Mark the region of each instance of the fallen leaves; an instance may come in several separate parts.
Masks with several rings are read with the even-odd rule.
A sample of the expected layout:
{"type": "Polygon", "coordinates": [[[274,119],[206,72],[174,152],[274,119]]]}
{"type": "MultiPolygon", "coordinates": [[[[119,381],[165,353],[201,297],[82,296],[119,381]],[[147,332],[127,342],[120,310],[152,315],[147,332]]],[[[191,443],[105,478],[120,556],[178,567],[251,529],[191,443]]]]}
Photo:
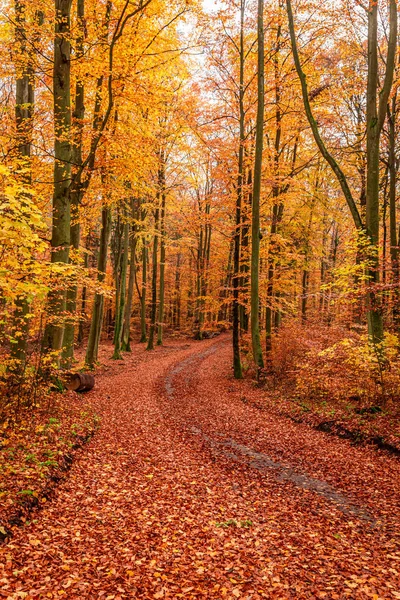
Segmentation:
{"type": "Polygon", "coordinates": [[[277,416],[265,414],[240,401],[245,383],[228,382],[230,349],[221,344],[217,352],[201,360],[202,351],[216,342],[208,342],[175,352],[173,345],[150,355],[137,346],[123,367],[115,365],[98,380],[98,389],[89,396],[102,416],[102,428],[72,467],[68,478],[32,522],[16,533],[1,558],[0,593],[11,598],[57,598],[103,600],[203,598],[255,600],[259,599],[358,598],[397,598],[400,551],[396,537],[399,520],[398,494],[399,464],[367,449],[355,449],[344,440],[336,440],[277,416]],[[274,469],[251,467],[259,451],[299,472],[330,483],[332,489],[340,489],[378,518],[375,527],[341,511],[338,506],[309,489],[279,479],[274,469]],[[257,451],[241,462],[222,441],[230,438],[257,451]],[[172,377],[173,397],[165,398],[164,376],[188,358],[195,358],[189,369],[182,369],[172,377]],[[228,385],[235,388],[236,392],[225,392],[228,385]],[[195,425],[202,434],[190,431],[195,425]]]}
{"type": "Polygon", "coordinates": [[[7,421],[2,431],[0,450],[0,534],[6,538],[16,524],[24,523],[29,517],[30,510],[38,504],[45,504],[53,486],[53,482],[61,478],[63,471],[71,464],[71,452],[94,432],[96,425],[96,419],[90,406],[74,393],[69,393],[67,398],[56,393],[46,409],[26,412],[21,408],[18,422],[7,421]]]}

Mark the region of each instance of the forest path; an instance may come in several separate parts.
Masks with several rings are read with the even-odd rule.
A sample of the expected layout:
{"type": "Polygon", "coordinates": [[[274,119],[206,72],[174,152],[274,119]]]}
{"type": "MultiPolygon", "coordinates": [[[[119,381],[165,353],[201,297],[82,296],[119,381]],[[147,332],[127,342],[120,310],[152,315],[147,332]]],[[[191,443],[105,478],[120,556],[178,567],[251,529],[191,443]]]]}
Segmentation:
{"type": "Polygon", "coordinates": [[[253,390],[251,382],[235,382],[230,375],[230,337],[226,335],[204,342],[171,342],[149,354],[136,344],[133,354],[101,375],[91,397],[102,418],[101,429],[76,462],[54,497],[0,552],[0,598],[101,598],[112,600],[135,598],[279,598],[400,598],[399,559],[400,502],[399,498],[400,460],[370,448],[352,447],[350,443],[245,404],[246,390],[253,390]]]}

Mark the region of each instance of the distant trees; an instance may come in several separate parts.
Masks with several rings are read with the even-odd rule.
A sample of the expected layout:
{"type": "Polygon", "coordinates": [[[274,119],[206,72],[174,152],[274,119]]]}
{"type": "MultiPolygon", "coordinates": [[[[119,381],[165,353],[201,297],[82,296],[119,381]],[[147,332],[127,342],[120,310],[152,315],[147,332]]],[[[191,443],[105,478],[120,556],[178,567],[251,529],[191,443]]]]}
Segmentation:
{"type": "Polygon", "coordinates": [[[113,357],[119,360],[137,338],[151,350],[163,344],[165,333],[174,330],[202,339],[206,330],[232,328],[234,377],[241,378],[252,363],[257,375],[273,372],[281,323],[293,318],[305,326],[312,323],[366,326],[376,347],[384,346],[385,330],[399,329],[398,128],[397,2],[333,7],[311,0],[293,10],[291,0],[263,4],[262,0],[232,0],[209,15],[196,3],[154,0],[95,2],[91,0],[40,0],[37,6],[22,0],[7,5],[0,102],[4,126],[0,132],[2,220],[1,250],[5,267],[0,273],[0,334],[6,353],[7,374],[75,367],[77,347],[82,347],[87,368],[97,365],[101,338],[113,340],[113,357]],[[189,11],[192,15],[188,27],[180,27],[189,11]],[[16,230],[29,231],[22,241],[16,230]]]}
{"type": "Polygon", "coordinates": [[[369,284],[367,302],[368,332],[374,344],[381,343],[383,339],[383,322],[380,295],[377,291],[380,275],[379,247],[380,215],[379,189],[380,183],[380,137],[388,109],[388,102],[394,75],[397,44],[397,4],[395,0],[390,1],[389,32],[385,70],[381,89],[379,89],[378,40],[378,3],[374,2],[367,8],[368,24],[367,74],[366,99],[366,188],[365,221],[364,221],[349,185],[348,179],[321,137],[319,127],[312,113],[310,95],[305,74],[301,65],[297,44],[291,0],[287,0],[287,8],[293,55],[297,73],[300,79],[305,110],[315,140],[322,155],[331,167],[337,178],[348,205],[356,227],[359,232],[365,231],[369,244],[368,270],[369,284]]]}

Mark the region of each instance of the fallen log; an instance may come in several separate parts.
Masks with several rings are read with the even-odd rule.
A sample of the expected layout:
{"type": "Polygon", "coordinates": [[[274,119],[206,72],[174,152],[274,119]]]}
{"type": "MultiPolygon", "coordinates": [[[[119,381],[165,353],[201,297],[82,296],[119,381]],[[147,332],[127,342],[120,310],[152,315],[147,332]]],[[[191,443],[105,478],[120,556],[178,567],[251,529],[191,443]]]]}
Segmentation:
{"type": "Polygon", "coordinates": [[[87,373],[69,373],[65,378],[64,384],[67,390],[71,391],[82,392],[90,391],[95,386],[95,380],[93,374],[87,373]]]}

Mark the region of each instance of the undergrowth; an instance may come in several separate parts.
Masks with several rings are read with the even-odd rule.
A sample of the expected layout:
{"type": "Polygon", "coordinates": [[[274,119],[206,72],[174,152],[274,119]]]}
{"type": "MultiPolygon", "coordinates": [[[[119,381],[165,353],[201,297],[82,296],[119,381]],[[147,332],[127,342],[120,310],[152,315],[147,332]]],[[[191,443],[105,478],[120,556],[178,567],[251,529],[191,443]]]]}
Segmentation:
{"type": "Polygon", "coordinates": [[[52,481],[59,480],[61,472],[71,463],[73,451],[90,438],[98,425],[98,419],[84,397],[72,392],[62,394],[52,389],[35,395],[34,400],[17,394],[12,402],[9,397],[3,398],[0,427],[0,539],[8,537],[13,527],[24,522],[33,506],[46,502],[52,481]]]}
{"type": "MultiPolygon", "coordinates": [[[[303,325],[297,322],[288,322],[273,337],[273,347],[262,385],[266,392],[265,401],[267,406],[316,426],[327,421],[337,423],[349,430],[355,439],[359,434],[360,439],[382,439],[400,448],[400,349],[398,337],[388,332],[379,348],[370,343],[368,336],[357,331],[334,326],[328,327],[310,323],[303,325]]],[[[249,356],[251,351],[245,339],[244,348],[249,356]]]]}

